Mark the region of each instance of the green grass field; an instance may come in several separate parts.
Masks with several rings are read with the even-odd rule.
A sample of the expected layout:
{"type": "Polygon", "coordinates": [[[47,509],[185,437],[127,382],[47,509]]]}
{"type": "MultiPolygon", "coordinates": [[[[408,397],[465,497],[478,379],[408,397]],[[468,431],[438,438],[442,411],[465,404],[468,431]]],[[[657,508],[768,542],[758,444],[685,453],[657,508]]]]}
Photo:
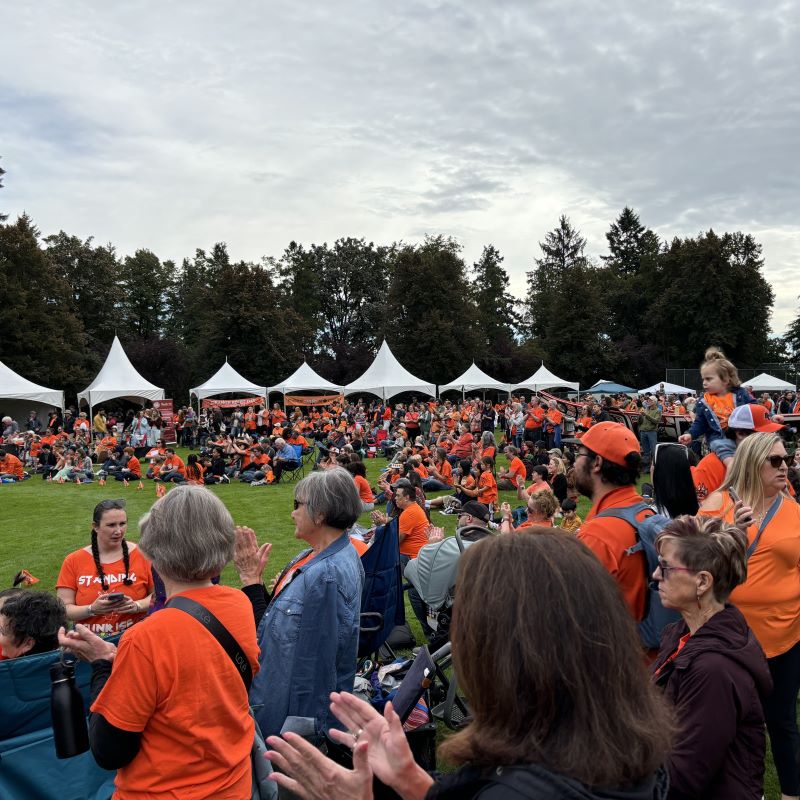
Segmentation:
{"type": "MultiPolygon", "coordinates": [[[[40,579],[35,589],[53,592],[60,567],[65,555],[90,543],[91,515],[95,504],[104,498],[126,498],[129,523],[127,537],[134,542],[138,539],[137,521],[155,501],[155,483],[144,480],[144,490],[137,490],[135,481],[126,489],[122,483],[113,481],[101,486],[96,482],[90,485],[58,484],[43,481],[38,476],[19,484],[0,484],[0,587],[9,587],[17,571],[24,568],[40,579]]],[[[269,577],[283,567],[306,544],[294,538],[294,526],[291,519],[293,484],[285,483],[274,486],[255,487],[235,482],[229,485],[209,487],[225,503],[237,524],[248,525],[255,530],[260,542],[270,541],[273,547],[265,576],[269,577]]],[[[766,800],[778,800],[780,793],[771,758],[768,758],[765,791],[766,800]]],[[[431,521],[451,535],[457,518],[433,512],[431,521]]],[[[367,461],[368,478],[373,486],[386,461],[382,458],[367,461]]],[[[230,564],[223,573],[223,583],[238,586],[238,577],[230,564]]],[[[415,617],[407,604],[407,617],[419,642],[423,639],[415,617]]],[[[514,492],[500,492],[500,499],[518,505],[514,492]]],[[[584,519],[589,507],[589,502],[582,498],[577,512],[584,519]]],[[[370,524],[368,513],[359,520],[365,527],[370,524]]],[[[505,459],[501,457],[497,466],[505,466],[505,459]]],[[[184,459],[189,451],[178,451],[184,459]]]]}

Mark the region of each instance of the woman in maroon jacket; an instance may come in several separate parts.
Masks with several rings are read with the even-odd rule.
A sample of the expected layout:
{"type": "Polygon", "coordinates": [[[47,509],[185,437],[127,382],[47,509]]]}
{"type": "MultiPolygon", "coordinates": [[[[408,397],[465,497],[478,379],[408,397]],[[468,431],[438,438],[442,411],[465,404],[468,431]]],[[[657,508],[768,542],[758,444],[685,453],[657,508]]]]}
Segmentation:
{"type": "Polygon", "coordinates": [[[765,749],[764,717],[761,700],[771,692],[772,684],[765,656],[739,609],[725,603],[735,587],[744,582],[747,575],[746,534],[718,519],[681,516],[666,526],[656,540],[660,563],[654,574],[663,606],[678,610],[684,619],[665,628],[659,653],[653,665],[653,678],[677,709],[680,730],[675,747],[668,760],[671,800],[758,800],[762,799],[765,749]]]}

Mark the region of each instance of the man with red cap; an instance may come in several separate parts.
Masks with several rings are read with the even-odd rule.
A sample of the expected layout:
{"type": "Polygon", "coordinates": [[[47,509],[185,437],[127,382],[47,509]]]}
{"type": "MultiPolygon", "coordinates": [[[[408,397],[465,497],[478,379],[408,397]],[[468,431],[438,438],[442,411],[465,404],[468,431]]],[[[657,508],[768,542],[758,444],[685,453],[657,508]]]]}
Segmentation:
{"type": "Polygon", "coordinates": [[[591,499],[593,505],[577,536],[596,556],[616,581],[635,620],[641,621],[645,615],[648,574],[645,557],[642,551],[630,554],[625,551],[637,543],[636,529],[625,520],[609,516],[597,517],[602,511],[625,508],[645,502],[635,489],[641,462],[640,444],[633,432],[623,425],[615,422],[600,422],[590,428],[580,439],[574,467],[575,485],[579,492],[591,499]]]}
{"type": "MultiPolygon", "coordinates": [[[[739,406],[732,411],[729,418],[725,435],[734,442],[736,446],[745,438],[755,432],[776,432],[786,427],[771,420],[765,407],[759,404],[752,403],[739,406]]],[[[726,466],[720,458],[714,452],[710,452],[695,466],[691,467],[692,477],[700,504],[723,483],[726,473],[726,466]]]]}

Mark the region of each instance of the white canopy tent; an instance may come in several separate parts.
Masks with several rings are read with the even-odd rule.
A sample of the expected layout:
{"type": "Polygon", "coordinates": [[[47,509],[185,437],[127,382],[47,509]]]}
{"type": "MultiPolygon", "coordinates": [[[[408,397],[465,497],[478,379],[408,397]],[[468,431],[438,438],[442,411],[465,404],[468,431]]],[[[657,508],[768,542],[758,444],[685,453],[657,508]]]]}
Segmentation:
{"type": "Polygon", "coordinates": [[[467,392],[473,391],[477,389],[494,389],[509,392],[510,388],[508,384],[497,381],[489,376],[475,365],[474,360],[470,367],[459,377],[447,384],[438,387],[440,393],[451,390],[461,391],[462,397],[467,392]]]}
{"type": "Polygon", "coordinates": [[[795,385],[777,378],[766,373],[762,373],[752,379],[743,381],[744,386],[751,387],[754,393],[776,391],[796,391],[795,385]]]}
{"type": "Polygon", "coordinates": [[[192,395],[197,397],[198,401],[210,397],[228,393],[237,393],[259,397],[265,397],[267,391],[265,386],[259,386],[249,381],[239,374],[228,362],[227,358],[221,367],[211,378],[201,385],[190,390],[190,399],[192,395]]]}
{"type": "Polygon", "coordinates": [[[117,336],[115,336],[105,363],[89,387],[78,394],[78,402],[85,401],[89,407],[89,416],[91,420],[93,407],[112,399],[121,398],[143,403],[147,400],[164,400],[164,390],[146,381],[135,369],[128,358],[117,336]]]}
{"type": "Polygon", "coordinates": [[[384,340],[371,366],[356,380],[344,387],[344,394],[352,394],[361,392],[376,395],[384,400],[403,392],[416,392],[436,397],[436,385],[424,382],[407,371],[396,359],[389,348],[388,343],[384,340]]]}
{"type": "Polygon", "coordinates": [[[694,394],[695,390],[675,384],[667,382],[661,382],[645,389],[638,390],[638,395],[651,394],[655,394],[661,391],[667,394],[674,394],[678,395],[687,394],[694,394]]]}
{"type": "Polygon", "coordinates": [[[284,381],[268,388],[268,392],[279,392],[283,394],[299,391],[318,391],[343,393],[344,387],[336,385],[317,374],[304,360],[300,367],[284,381]]]}
{"type": "Polygon", "coordinates": [[[64,409],[64,392],[47,388],[36,384],[24,378],[0,362],[0,411],[10,416],[22,425],[31,410],[39,411],[42,406],[49,408],[56,407],[64,409]]]}
{"type": "Polygon", "coordinates": [[[519,389],[527,389],[531,391],[537,391],[555,388],[568,388],[578,392],[580,383],[566,381],[558,377],[548,370],[542,362],[540,368],[531,376],[526,380],[511,387],[511,391],[515,391],[519,389]]]}

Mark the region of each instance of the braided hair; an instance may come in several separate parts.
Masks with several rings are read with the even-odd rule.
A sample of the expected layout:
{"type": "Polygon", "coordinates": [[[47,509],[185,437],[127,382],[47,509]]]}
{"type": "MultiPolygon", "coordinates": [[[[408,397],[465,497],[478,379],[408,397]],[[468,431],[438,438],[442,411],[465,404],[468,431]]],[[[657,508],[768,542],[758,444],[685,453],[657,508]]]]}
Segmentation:
{"type": "MultiPolygon", "coordinates": [[[[93,526],[91,534],[91,548],[97,575],[101,581],[102,588],[105,592],[109,588],[100,558],[97,533],[93,526]]],[[[99,525],[105,512],[112,510],[125,510],[125,500],[104,500],[96,505],[93,514],[93,525],[99,525]]],[[[124,584],[128,586],[132,585],[133,581],[129,576],[130,570],[130,556],[127,542],[123,536],[121,543],[125,573],[124,584]]]]}

